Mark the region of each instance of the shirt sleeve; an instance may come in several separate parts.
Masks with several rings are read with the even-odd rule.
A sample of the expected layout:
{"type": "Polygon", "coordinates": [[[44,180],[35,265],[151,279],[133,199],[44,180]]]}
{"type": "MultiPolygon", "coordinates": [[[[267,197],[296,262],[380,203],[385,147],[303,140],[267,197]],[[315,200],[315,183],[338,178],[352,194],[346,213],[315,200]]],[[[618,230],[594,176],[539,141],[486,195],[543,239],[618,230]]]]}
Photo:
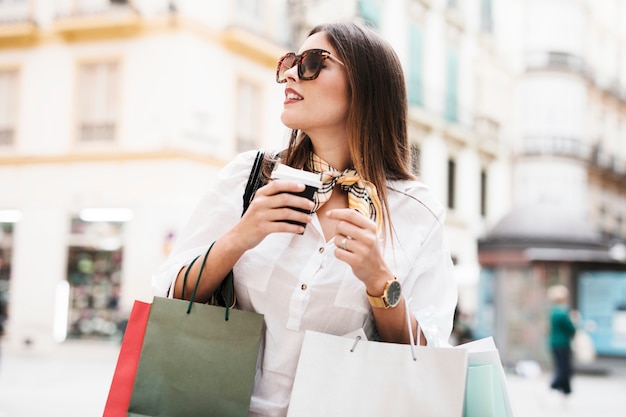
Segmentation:
{"type": "Polygon", "coordinates": [[[569,315],[569,310],[563,310],[559,318],[560,324],[564,332],[568,337],[569,339],[573,338],[576,332],[576,328],[573,323],[569,315]]]}
{"type": "Polygon", "coordinates": [[[411,308],[426,339],[429,346],[440,347],[449,346],[449,339],[452,329],[454,312],[458,299],[458,291],[452,263],[445,239],[443,227],[435,224],[419,251],[417,260],[411,273],[415,280],[408,297],[411,308]]]}
{"type": "Polygon", "coordinates": [[[430,347],[449,346],[449,339],[452,329],[454,312],[458,299],[458,292],[456,279],[444,228],[445,210],[425,185],[418,182],[392,183],[392,191],[399,191],[401,203],[397,203],[400,208],[397,222],[392,219],[398,240],[397,250],[402,248],[410,262],[408,271],[402,280],[404,295],[430,347]]]}
{"type": "Polygon", "coordinates": [[[217,176],[211,187],[204,195],[194,210],[186,225],[180,232],[168,257],[152,277],[152,289],[155,296],[172,296],[173,285],[180,269],[197,256],[204,253],[212,243],[236,224],[240,217],[243,209],[243,196],[253,162],[257,151],[249,151],[240,154],[222,169],[217,176]]]}

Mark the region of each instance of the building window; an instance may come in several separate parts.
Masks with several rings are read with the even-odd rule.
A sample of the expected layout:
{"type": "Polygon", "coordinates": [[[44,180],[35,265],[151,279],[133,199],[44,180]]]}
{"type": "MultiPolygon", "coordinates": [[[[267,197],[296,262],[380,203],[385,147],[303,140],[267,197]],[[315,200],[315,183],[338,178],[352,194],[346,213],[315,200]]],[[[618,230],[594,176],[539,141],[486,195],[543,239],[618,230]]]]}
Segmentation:
{"type": "Polygon", "coordinates": [[[261,0],[237,0],[235,12],[235,17],[238,24],[256,33],[262,33],[264,28],[264,23],[262,13],[261,0]]]}
{"type": "Polygon", "coordinates": [[[480,173],[480,212],[481,216],[485,217],[487,213],[487,172],[483,169],[480,173]]]}
{"type": "Polygon", "coordinates": [[[116,139],[118,110],[119,65],[115,62],[82,63],[78,68],[77,107],[77,134],[78,142],[85,144],[111,143],[116,139]]]}
{"type": "Polygon", "coordinates": [[[0,22],[24,22],[32,18],[31,14],[30,5],[31,2],[26,0],[0,0],[0,22]]]}
{"type": "Polygon", "coordinates": [[[0,147],[5,146],[13,146],[15,143],[15,133],[17,114],[16,115],[17,101],[17,81],[18,75],[16,70],[0,70],[0,147]]]}
{"type": "Polygon", "coordinates": [[[237,0],[236,6],[237,8],[238,14],[246,15],[248,17],[254,19],[258,19],[260,16],[260,0],[237,0]]]}
{"type": "Polygon", "coordinates": [[[378,0],[358,0],[358,15],[362,18],[366,25],[375,29],[380,29],[381,6],[378,0]]]}
{"type": "Polygon", "coordinates": [[[420,166],[420,148],[418,144],[414,143],[413,142],[410,146],[410,154],[411,170],[413,174],[419,176],[420,166]]]}
{"type": "Polygon", "coordinates": [[[489,33],[493,33],[493,23],[492,4],[492,0],[481,0],[481,10],[480,27],[483,32],[489,33]]]}
{"type": "Polygon", "coordinates": [[[458,122],[458,51],[450,46],[447,51],[446,82],[445,113],[445,119],[450,122],[458,122]]]}
{"type": "Polygon", "coordinates": [[[454,160],[450,159],[448,161],[448,176],[447,199],[447,206],[450,210],[455,208],[456,180],[456,164],[454,160]]]}
{"type": "Polygon", "coordinates": [[[260,87],[256,84],[246,80],[240,80],[238,84],[237,116],[236,120],[237,148],[238,152],[254,149],[258,146],[258,139],[260,135],[260,115],[259,109],[263,107],[260,105],[261,97],[260,87]]]}
{"type": "Polygon", "coordinates": [[[409,105],[422,107],[424,103],[423,62],[423,34],[421,29],[414,24],[410,24],[409,29],[409,58],[407,88],[409,105]]]}

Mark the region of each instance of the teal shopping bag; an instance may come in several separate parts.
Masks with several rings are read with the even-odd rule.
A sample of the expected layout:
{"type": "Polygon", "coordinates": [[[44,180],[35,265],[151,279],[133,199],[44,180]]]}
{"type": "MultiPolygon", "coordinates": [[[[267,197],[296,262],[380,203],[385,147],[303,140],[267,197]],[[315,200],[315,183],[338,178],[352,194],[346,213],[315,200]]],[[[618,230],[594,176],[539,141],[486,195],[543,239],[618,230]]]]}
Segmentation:
{"type": "Polygon", "coordinates": [[[467,378],[466,393],[464,413],[464,417],[508,417],[505,402],[505,395],[504,390],[499,380],[499,370],[498,365],[488,364],[486,365],[470,365],[468,369],[467,378]]]}
{"type": "Polygon", "coordinates": [[[514,417],[514,413],[509,400],[506,378],[498,351],[492,338],[489,337],[458,346],[468,351],[468,366],[463,417],[514,417]]]}

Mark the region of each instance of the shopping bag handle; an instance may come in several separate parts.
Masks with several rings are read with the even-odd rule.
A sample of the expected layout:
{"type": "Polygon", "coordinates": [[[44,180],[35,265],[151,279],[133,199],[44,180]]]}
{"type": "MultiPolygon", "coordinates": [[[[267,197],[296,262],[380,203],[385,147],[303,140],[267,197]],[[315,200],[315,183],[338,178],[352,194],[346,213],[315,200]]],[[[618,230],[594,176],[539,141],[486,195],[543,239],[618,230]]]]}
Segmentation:
{"type": "MultiPolygon", "coordinates": [[[[408,324],[409,340],[410,347],[413,360],[416,361],[417,359],[415,348],[416,345],[413,333],[412,322],[411,323],[409,304],[410,300],[405,299],[405,306],[406,320],[408,324]]],[[[417,345],[421,344],[420,343],[420,325],[418,320],[417,325],[417,345]]]]}
{"type": "MultiPolygon", "coordinates": [[[[413,331],[410,318],[410,311],[409,307],[410,299],[405,301],[405,305],[406,321],[408,324],[409,341],[410,349],[413,361],[417,361],[416,346],[420,346],[420,338],[421,334],[419,320],[417,323],[417,345],[414,338],[413,331]]],[[[350,350],[351,353],[355,352],[357,345],[362,339],[362,335],[357,335],[353,344],[350,350]]]]}
{"type": "MultiPolygon", "coordinates": [[[[184,299],[185,290],[189,272],[192,267],[196,261],[200,258],[200,254],[193,259],[187,267],[185,273],[183,277],[183,282],[181,295],[181,299],[184,299]]],[[[193,294],[192,297],[193,299],[193,294]]]]}
{"type": "MultiPolygon", "coordinates": [[[[228,321],[230,309],[235,305],[236,301],[233,292],[234,282],[234,278],[232,270],[230,270],[225,279],[227,286],[227,300],[225,314],[225,321],[228,321]],[[230,298],[234,298],[233,302],[229,305],[230,298]]],[[[195,285],[190,298],[187,310],[187,314],[190,314],[195,298],[201,277],[206,264],[206,262],[209,253],[215,242],[212,242],[204,256],[202,262],[195,285]]],[[[181,296],[184,300],[184,292],[189,273],[194,263],[201,257],[199,255],[193,259],[186,269],[183,279],[183,286],[181,296]]],[[[219,286],[212,298],[217,298],[220,289],[219,286]]]]}

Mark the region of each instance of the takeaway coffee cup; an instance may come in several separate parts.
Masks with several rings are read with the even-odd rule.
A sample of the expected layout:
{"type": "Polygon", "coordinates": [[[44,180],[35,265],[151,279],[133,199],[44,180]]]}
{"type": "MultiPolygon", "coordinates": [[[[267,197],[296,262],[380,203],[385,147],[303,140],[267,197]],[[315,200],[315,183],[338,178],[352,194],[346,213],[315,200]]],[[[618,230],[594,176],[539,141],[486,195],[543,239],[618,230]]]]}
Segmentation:
{"type": "MultiPolygon", "coordinates": [[[[312,201],[315,193],[322,185],[321,181],[320,174],[293,168],[287,165],[278,163],[272,173],[270,178],[274,179],[285,180],[299,183],[305,185],[305,190],[299,193],[293,193],[306,198],[312,201]]],[[[305,224],[286,220],[287,222],[304,226],[307,226],[305,224]]],[[[296,208],[293,209],[311,214],[309,211],[296,208]]]]}

